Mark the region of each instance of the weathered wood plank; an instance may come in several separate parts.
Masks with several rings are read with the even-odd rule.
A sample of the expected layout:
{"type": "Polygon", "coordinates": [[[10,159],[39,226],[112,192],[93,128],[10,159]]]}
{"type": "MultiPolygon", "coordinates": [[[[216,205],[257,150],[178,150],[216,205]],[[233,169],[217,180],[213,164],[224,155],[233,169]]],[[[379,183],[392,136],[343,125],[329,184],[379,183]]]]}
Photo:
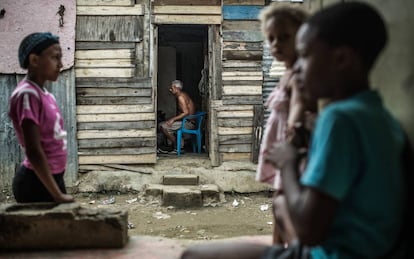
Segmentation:
{"type": "Polygon", "coordinates": [[[131,6],[135,4],[135,0],[77,0],[76,2],[77,6],[102,6],[100,5],[107,6],[131,6]]]}
{"type": "Polygon", "coordinates": [[[258,105],[258,104],[262,105],[263,103],[263,98],[262,94],[258,95],[242,96],[233,96],[229,95],[223,96],[222,100],[224,105],[240,105],[247,104],[258,105]]]}
{"type": "Polygon", "coordinates": [[[204,14],[211,15],[216,14],[221,15],[221,11],[222,11],[220,6],[185,6],[169,5],[167,6],[154,6],[153,10],[154,14],[189,14],[193,15],[198,14],[204,14]]]}
{"type": "Polygon", "coordinates": [[[144,6],[142,5],[135,5],[130,7],[122,6],[77,6],[76,11],[78,17],[84,15],[144,15],[144,6]]]}
{"type": "Polygon", "coordinates": [[[248,20],[244,21],[244,20],[237,21],[229,20],[224,20],[222,26],[223,31],[260,31],[261,29],[261,25],[260,21],[256,21],[248,20]]]}
{"type": "Polygon", "coordinates": [[[78,95],[76,99],[78,105],[104,105],[117,104],[121,105],[138,104],[151,104],[153,100],[149,97],[110,97],[112,96],[106,97],[89,97],[78,95]]]}
{"type": "Polygon", "coordinates": [[[242,72],[262,72],[262,67],[224,67],[223,70],[223,72],[233,72],[237,71],[242,72]]]}
{"type": "Polygon", "coordinates": [[[261,142],[263,133],[263,126],[264,112],[263,105],[255,105],[254,107],[253,126],[253,130],[251,138],[252,140],[251,150],[252,154],[251,158],[253,163],[258,163],[258,159],[259,155],[261,142]]]}
{"type": "Polygon", "coordinates": [[[250,158],[251,154],[249,153],[221,153],[223,162],[224,161],[250,161],[250,158]]]}
{"type": "Polygon", "coordinates": [[[263,43],[261,42],[232,42],[226,41],[228,42],[223,42],[223,50],[248,50],[263,51],[263,43]]]}
{"type": "Polygon", "coordinates": [[[124,170],[141,173],[144,174],[152,174],[153,171],[152,168],[149,167],[147,168],[140,166],[131,166],[116,164],[105,164],[106,167],[111,168],[119,169],[124,170]]]}
{"type": "Polygon", "coordinates": [[[132,138],[137,137],[135,138],[146,137],[151,137],[155,136],[155,130],[149,129],[151,130],[79,130],[77,133],[77,138],[80,139],[92,139],[113,138],[132,138]]]}
{"type": "Polygon", "coordinates": [[[80,149],[78,150],[78,154],[79,156],[92,155],[134,155],[145,154],[156,153],[155,146],[151,147],[144,147],[124,148],[109,148],[89,149],[80,149]]]}
{"type": "Polygon", "coordinates": [[[76,50],[98,50],[119,49],[134,49],[136,44],[141,44],[143,43],[127,42],[81,42],[77,41],[75,44],[76,50]]]}
{"type": "Polygon", "coordinates": [[[124,164],[146,164],[155,163],[156,161],[156,154],[155,152],[152,154],[130,155],[119,155],[97,156],[79,156],[79,164],[105,164],[112,163],[117,164],[115,163],[124,164]]]}
{"type": "Polygon", "coordinates": [[[223,0],[223,4],[226,5],[265,5],[265,0],[223,0]]]}
{"type": "Polygon", "coordinates": [[[221,135],[241,135],[252,134],[252,127],[239,127],[235,128],[231,127],[218,127],[218,134],[221,135]]]}
{"type": "Polygon", "coordinates": [[[154,109],[153,105],[78,105],[76,109],[78,115],[83,114],[117,114],[122,113],[120,114],[129,113],[151,112],[155,110],[154,109]]]}
{"type": "Polygon", "coordinates": [[[217,111],[221,112],[222,111],[246,111],[253,110],[253,106],[251,105],[240,105],[226,106],[222,105],[222,106],[217,107],[217,111]]]}
{"type": "Polygon", "coordinates": [[[262,33],[259,28],[258,30],[253,31],[249,30],[241,30],[223,31],[223,41],[236,42],[258,42],[263,43],[264,38],[262,33]]]}
{"type": "Polygon", "coordinates": [[[100,114],[90,115],[92,114],[84,115],[78,115],[77,117],[77,121],[80,122],[115,122],[120,121],[118,122],[127,121],[140,121],[155,120],[155,114],[153,113],[130,113],[128,114],[100,114]]]}
{"type": "Polygon", "coordinates": [[[151,146],[155,147],[156,143],[156,139],[153,137],[149,138],[124,138],[102,139],[82,139],[78,140],[79,149],[80,148],[84,148],[82,149],[89,148],[121,148],[144,147],[151,147],[151,146]]]}
{"type": "Polygon", "coordinates": [[[152,87],[149,80],[148,79],[138,80],[134,79],[136,78],[112,78],[114,79],[108,78],[77,78],[76,81],[76,87],[79,88],[148,88],[150,89],[152,87]]]}
{"type": "Polygon", "coordinates": [[[219,151],[222,152],[231,152],[244,153],[251,152],[251,144],[220,144],[219,151]]]}
{"type": "Polygon", "coordinates": [[[142,41],[143,33],[143,16],[115,16],[77,16],[76,37],[76,41],[86,41],[109,42],[138,42],[142,41]]]}
{"type": "Polygon", "coordinates": [[[243,118],[248,117],[252,118],[253,116],[253,110],[246,110],[244,111],[222,111],[218,112],[218,118],[243,118]]]}
{"type": "Polygon", "coordinates": [[[77,50],[75,53],[75,58],[79,60],[80,59],[90,59],[94,60],[99,59],[130,59],[134,57],[134,53],[133,49],[117,49],[115,50],[77,50]]]}
{"type": "Polygon", "coordinates": [[[220,136],[219,137],[219,141],[220,145],[235,144],[249,144],[252,142],[252,138],[251,135],[222,135],[220,136]]]}
{"type": "Polygon", "coordinates": [[[259,75],[260,76],[254,76],[248,75],[244,76],[241,75],[237,76],[223,76],[223,82],[226,82],[222,84],[226,85],[228,82],[233,81],[252,81],[259,82],[263,80],[263,76],[259,75]]]}
{"type": "Polygon", "coordinates": [[[224,50],[223,53],[223,59],[228,60],[262,60],[263,54],[263,52],[261,51],[248,51],[228,50],[224,50]]]}
{"type": "Polygon", "coordinates": [[[259,14],[263,7],[263,6],[256,5],[258,6],[251,5],[247,6],[239,5],[223,5],[223,16],[224,20],[257,20],[259,14]]]}
{"type": "Polygon", "coordinates": [[[135,67],[134,60],[132,59],[99,59],[95,60],[91,59],[78,59],[76,60],[75,61],[75,67],[78,68],[133,68],[135,67]]]}
{"type": "Polygon", "coordinates": [[[221,15],[154,15],[153,18],[153,23],[158,24],[221,24],[222,19],[221,15]]]}
{"type": "Polygon", "coordinates": [[[133,77],[135,69],[133,68],[77,68],[76,67],[75,72],[77,78],[88,77],[133,77]]]}
{"type": "Polygon", "coordinates": [[[263,85],[263,81],[261,80],[226,80],[224,82],[223,80],[223,85],[228,86],[255,86],[259,87],[263,85]]]}
{"type": "MultiPolygon", "coordinates": [[[[232,80],[230,79],[224,78],[227,77],[231,78],[234,77],[248,77],[246,76],[253,77],[258,77],[262,78],[262,71],[251,72],[241,71],[235,71],[229,72],[223,71],[222,74],[223,78],[223,82],[225,80],[232,80]]],[[[241,80],[245,80],[243,79],[238,79],[241,80]]],[[[256,79],[259,80],[263,80],[261,79],[256,79]]]]}
{"type": "Polygon", "coordinates": [[[185,6],[192,5],[204,5],[202,6],[211,5],[221,5],[221,0],[196,0],[198,1],[190,0],[154,0],[153,4],[156,6],[157,5],[181,5],[185,6]]]}
{"type": "Polygon", "coordinates": [[[238,60],[226,60],[224,61],[223,62],[223,66],[224,68],[235,67],[255,67],[253,68],[260,67],[261,69],[262,65],[262,61],[256,61],[238,60]]]}
{"type": "Polygon", "coordinates": [[[223,94],[226,95],[258,95],[262,93],[262,87],[260,86],[228,86],[224,85],[223,88],[223,94]]]}
{"type": "Polygon", "coordinates": [[[77,96],[92,97],[98,97],[96,96],[105,97],[122,97],[120,96],[129,97],[151,97],[152,91],[152,89],[144,88],[77,88],[76,91],[77,92],[77,96]]]}
{"type": "MultiPolygon", "coordinates": [[[[253,119],[251,118],[219,118],[218,121],[218,126],[227,127],[252,127],[253,125],[253,119]]],[[[250,135],[249,136],[250,138],[250,135]]]]}
{"type": "Polygon", "coordinates": [[[108,122],[86,122],[78,123],[77,126],[78,130],[117,130],[138,129],[142,129],[155,128],[155,121],[131,121],[129,122],[116,122],[112,123],[108,122]]]}

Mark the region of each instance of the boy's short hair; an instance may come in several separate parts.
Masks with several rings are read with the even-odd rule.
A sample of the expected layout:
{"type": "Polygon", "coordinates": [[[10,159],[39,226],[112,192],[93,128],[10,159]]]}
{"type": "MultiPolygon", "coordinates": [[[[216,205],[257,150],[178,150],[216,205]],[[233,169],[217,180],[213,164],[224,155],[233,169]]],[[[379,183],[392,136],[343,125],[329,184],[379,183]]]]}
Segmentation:
{"type": "Polygon", "coordinates": [[[345,45],[350,47],[357,51],[368,70],[372,67],[378,55],[387,43],[387,33],[383,19],[377,11],[368,4],[355,2],[348,2],[330,6],[318,12],[309,18],[308,24],[317,28],[317,38],[327,43],[331,46],[338,46],[345,45]]]}
{"type": "Polygon", "coordinates": [[[38,55],[44,50],[50,46],[54,44],[59,43],[59,37],[48,32],[37,32],[28,35],[24,38],[20,44],[18,52],[19,64],[23,69],[27,69],[29,64],[29,55],[33,53],[38,55]]]}
{"type": "Polygon", "coordinates": [[[259,16],[262,26],[262,30],[264,33],[264,28],[268,20],[272,18],[280,19],[286,19],[290,21],[294,26],[299,27],[305,22],[308,16],[307,12],[302,8],[295,4],[289,3],[272,3],[266,7],[262,10],[259,16]]]}
{"type": "Polygon", "coordinates": [[[182,90],[183,89],[183,85],[182,81],[178,80],[173,80],[171,84],[176,86],[178,88],[182,90]]]}

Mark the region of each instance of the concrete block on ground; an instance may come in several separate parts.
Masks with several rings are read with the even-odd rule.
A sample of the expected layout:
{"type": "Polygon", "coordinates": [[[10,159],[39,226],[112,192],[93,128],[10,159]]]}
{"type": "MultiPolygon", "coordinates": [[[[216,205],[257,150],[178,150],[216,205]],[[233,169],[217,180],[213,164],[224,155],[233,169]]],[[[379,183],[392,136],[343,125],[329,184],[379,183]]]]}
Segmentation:
{"type": "Polygon", "coordinates": [[[205,185],[200,185],[200,189],[202,194],[202,197],[203,201],[220,201],[220,195],[219,188],[217,185],[211,184],[203,184],[205,185]]]}
{"type": "Polygon", "coordinates": [[[0,206],[0,227],[1,231],[0,240],[0,250],[44,250],[78,248],[119,248],[124,247],[128,240],[128,215],[126,210],[93,209],[81,207],[78,203],[63,204],[47,203],[34,203],[32,204],[4,204],[0,206]]]}
{"type": "Polygon", "coordinates": [[[196,175],[191,175],[185,174],[187,175],[172,174],[174,175],[164,175],[163,178],[163,184],[166,185],[198,185],[199,177],[196,175]]]}
{"type": "Polygon", "coordinates": [[[146,195],[148,195],[156,197],[161,196],[163,193],[164,186],[160,184],[148,184],[144,186],[145,194],[146,195]]]}
{"type": "Polygon", "coordinates": [[[177,208],[202,207],[202,198],[201,191],[197,189],[191,188],[186,188],[182,186],[170,186],[169,188],[165,188],[163,193],[162,200],[162,206],[173,206],[177,208]]]}

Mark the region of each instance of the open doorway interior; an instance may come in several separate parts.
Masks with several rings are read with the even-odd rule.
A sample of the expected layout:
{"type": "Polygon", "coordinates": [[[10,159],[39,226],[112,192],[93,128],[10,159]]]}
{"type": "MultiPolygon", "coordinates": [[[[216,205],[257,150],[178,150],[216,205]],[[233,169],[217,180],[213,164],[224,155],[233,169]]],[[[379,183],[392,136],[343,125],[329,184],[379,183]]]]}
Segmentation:
{"type": "Polygon", "coordinates": [[[207,111],[208,85],[208,27],[205,25],[159,25],[158,30],[158,41],[157,96],[157,109],[158,121],[162,121],[176,115],[177,109],[176,101],[173,95],[168,92],[172,81],[177,79],[183,82],[183,89],[190,97],[196,105],[196,111],[207,111]]]}

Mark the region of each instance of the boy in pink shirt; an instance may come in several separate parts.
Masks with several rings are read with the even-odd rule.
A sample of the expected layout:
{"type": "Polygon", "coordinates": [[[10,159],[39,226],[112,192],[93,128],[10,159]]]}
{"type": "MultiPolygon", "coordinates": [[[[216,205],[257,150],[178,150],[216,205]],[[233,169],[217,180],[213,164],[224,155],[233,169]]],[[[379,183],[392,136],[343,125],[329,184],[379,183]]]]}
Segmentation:
{"type": "Polygon", "coordinates": [[[73,202],[73,196],[67,195],[63,177],[67,160],[66,141],[66,132],[63,126],[63,118],[54,97],[44,86],[46,81],[56,81],[62,66],[61,59],[62,55],[58,37],[48,33],[34,33],[25,37],[19,46],[19,60],[21,67],[28,70],[27,76],[18,84],[10,99],[9,115],[13,123],[18,140],[24,151],[25,157],[22,165],[15,175],[13,182],[13,192],[17,202],[46,202],[50,201],[61,202],[73,202]]]}

